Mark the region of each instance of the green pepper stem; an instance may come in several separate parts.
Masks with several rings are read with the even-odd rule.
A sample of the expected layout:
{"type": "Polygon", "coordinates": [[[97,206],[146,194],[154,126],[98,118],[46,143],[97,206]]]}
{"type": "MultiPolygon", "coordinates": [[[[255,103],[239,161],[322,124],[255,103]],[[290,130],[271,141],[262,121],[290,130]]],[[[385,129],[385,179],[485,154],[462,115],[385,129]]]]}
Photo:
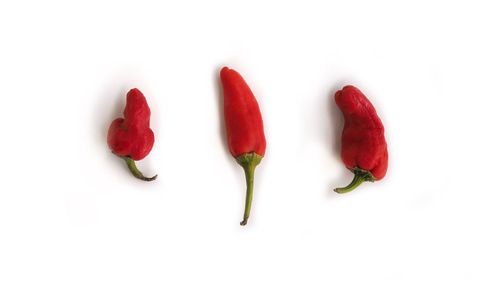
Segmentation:
{"type": "Polygon", "coordinates": [[[356,174],[350,184],[344,187],[339,188],[335,188],[334,191],[341,194],[349,192],[355,189],[364,182],[364,178],[360,175],[358,175],[356,174]]]}
{"type": "Polygon", "coordinates": [[[372,174],[368,171],[356,167],[351,171],[354,173],[354,177],[351,183],[348,185],[344,187],[339,188],[335,188],[334,191],[341,194],[349,192],[355,189],[364,182],[367,181],[373,182],[375,179],[372,174]]]}
{"type": "Polygon", "coordinates": [[[254,152],[250,153],[246,153],[236,158],[237,162],[243,167],[245,173],[246,183],[246,194],[245,207],[243,219],[239,224],[243,226],[247,224],[248,219],[250,215],[251,207],[253,196],[254,176],[254,172],[256,167],[261,161],[262,157],[254,152]]]}
{"type": "Polygon", "coordinates": [[[131,173],[137,178],[144,181],[152,181],[156,179],[157,177],[157,175],[156,175],[152,177],[145,177],[142,173],[137,167],[134,160],[132,158],[128,157],[122,157],[125,161],[131,173]]]}

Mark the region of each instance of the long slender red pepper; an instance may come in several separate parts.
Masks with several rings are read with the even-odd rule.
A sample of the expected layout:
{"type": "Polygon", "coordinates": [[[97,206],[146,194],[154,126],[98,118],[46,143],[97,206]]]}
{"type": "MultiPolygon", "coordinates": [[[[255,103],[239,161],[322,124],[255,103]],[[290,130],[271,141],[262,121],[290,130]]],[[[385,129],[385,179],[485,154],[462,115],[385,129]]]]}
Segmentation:
{"type": "Polygon", "coordinates": [[[259,164],[265,153],[266,146],[266,142],[261,114],[258,104],[251,90],[240,74],[234,70],[225,67],[221,70],[220,74],[224,95],[224,111],[225,123],[229,148],[232,155],[243,168],[245,173],[247,189],[244,215],[240,225],[246,225],[250,214],[253,193],[254,173],[255,168],[259,164]]]}
{"type": "Polygon", "coordinates": [[[342,134],[342,140],[341,157],[346,167],[354,173],[354,178],[350,184],[342,188],[336,188],[335,191],[339,193],[345,193],[353,190],[365,181],[370,181],[381,180],[386,174],[388,163],[388,155],[387,146],[384,135],[384,127],[374,107],[362,92],[355,87],[349,85],[336,92],[335,97],[335,101],[342,112],[344,117],[344,128],[342,134]]]}
{"type": "Polygon", "coordinates": [[[130,171],[137,178],[146,181],[151,181],[157,178],[157,174],[153,177],[145,177],[136,167],[135,162],[144,158],[148,155],[152,148],[154,143],[154,134],[150,127],[150,109],[144,96],[138,89],[134,88],[129,91],[127,95],[127,101],[124,113],[124,118],[118,118],[113,121],[109,127],[107,140],[112,152],[125,160],[130,171]]]}

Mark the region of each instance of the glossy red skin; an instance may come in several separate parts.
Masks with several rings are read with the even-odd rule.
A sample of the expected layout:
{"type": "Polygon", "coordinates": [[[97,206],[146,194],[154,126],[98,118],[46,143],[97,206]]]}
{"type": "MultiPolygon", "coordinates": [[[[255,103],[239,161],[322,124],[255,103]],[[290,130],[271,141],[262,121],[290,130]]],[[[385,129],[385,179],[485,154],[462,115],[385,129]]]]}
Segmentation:
{"type": "Polygon", "coordinates": [[[260,156],[264,156],[266,147],[266,141],[263,127],[263,123],[259,106],[251,90],[240,74],[234,70],[224,67],[220,72],[220,76],[224,94],[224,113],[228,144],[231,154],[236,158],[244,154],[250,153],[254,152],[260,156]]]}
{"type": "Polygon", "coordinates": [[[109,127],[107,140],[109,146],[114,153],[120,156],[125,156],[130,157],[134,160],[140,160],[146,157],[152,149],[154,142],[154,132],[149,128],[150,118],[150,109],[144,96],[138,89],[134,88],[128,92],[126,106],[124,112],[124,118],[118,118],[113,121],[109,127]]]}
{"type": "Polygon", "coordinates": [[[349,85],[336,92],[335,97],[335,101],[342,112],[344,117],[344,128],[342,134],[342,146],[341,157],[346,167],[351,170],[355,168],[359,168],[370,172],[376,180],[382,179],[386,174],[388,163],[388,155],[387,146],[384,135],[384,127],[374,107],[362,92],[355,87],[349,85]]]}

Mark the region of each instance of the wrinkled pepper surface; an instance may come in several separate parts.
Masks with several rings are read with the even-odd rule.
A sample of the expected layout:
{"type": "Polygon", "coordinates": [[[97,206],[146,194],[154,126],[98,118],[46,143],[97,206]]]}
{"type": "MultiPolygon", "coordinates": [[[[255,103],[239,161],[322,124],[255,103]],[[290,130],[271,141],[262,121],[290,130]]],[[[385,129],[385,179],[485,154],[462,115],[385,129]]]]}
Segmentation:
{"type": "Polygon", "coordinates": [[[247,189],[246,193],[245,208],[243,219],[239,225],[246,225],[250,214],[253,194],[254,172],[257,165],[259,164],[265,153],[266,143],[263,126],[263,122],[258,104],[251,90],[240,74],[234,70],[225,67],[220,71],[220,75],[224,98],[224,115],[227,139],[230,152],[235,159],[243,168],[245,173],[247,189]]]}
{"type": "Polygon", "coordinates": [[[154,134],[150,127],[150,118],[151,112],[145,97],[138,89],[134,88],[127,93],[126,106],[124,112],[124,118],[118,118],[113,121],[110,126],[108,132],[107,142],[113,153],[125,160],[130,171],[137,178],[146,181],[153,181],[158,176],[149,177],[145,177],[136,166],[135,161],[141,160],[147,156],[153,148],[154,140],[154,134]]]}
{"type": "Polygon", "coordinates": [[[336,92],[334,97],[336,103],[343,114],[344,118],[344,125],[341,142],[341,157],[346,167],[354,173],[354,178],[350,184],[345,187],[334,189],[339,193],[345,193],[353,190],[366,180],[371,182],[382,179],[386,174],[388,163],[388,154],[386,141],[384,135],[384,127],[374,107],[362,92],[355,87],[349,85],[336,92]]]}

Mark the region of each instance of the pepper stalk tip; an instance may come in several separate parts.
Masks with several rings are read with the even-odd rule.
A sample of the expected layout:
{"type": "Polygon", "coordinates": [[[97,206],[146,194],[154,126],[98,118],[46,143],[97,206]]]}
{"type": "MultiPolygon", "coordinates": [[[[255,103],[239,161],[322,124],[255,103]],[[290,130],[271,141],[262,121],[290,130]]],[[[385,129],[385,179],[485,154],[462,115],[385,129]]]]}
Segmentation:
{"type": "Polygon", "coordinates": [[[130,157],[122,157],[125,161],[130,171],[133,175],[135,177],[141,180],[146,181],[152,181],[156,179],[158,175],[156,175],[152,177],[148,177],[144,176],[140,170],[137,167],[134,160],[130,157]]]}
{"type": "Polygon", "coordinates": [[[246,225],[250,214],[251,207],[253,195],[254,176],[254,172],[256,167],[261,161],[264,157],[254,152],[246,153],[237,157],[236,159],[239,164],[243,167],[245,174],[247,190],[246,191],[245,207],[243,219],[240,223],[241,227],[242,226],[246,225]]]}
{"type": "Polygon", "coordinates": [[[351,191],[355,189],[364,182],[367,181],[373,182],[375,179],[372,174],[368,171],[356,167],[351,171],[354,173],[354,177],[351,183],[348,185],[344,187],[335,188],[334,191],[340,194],[346,193],[351,191]]]}

